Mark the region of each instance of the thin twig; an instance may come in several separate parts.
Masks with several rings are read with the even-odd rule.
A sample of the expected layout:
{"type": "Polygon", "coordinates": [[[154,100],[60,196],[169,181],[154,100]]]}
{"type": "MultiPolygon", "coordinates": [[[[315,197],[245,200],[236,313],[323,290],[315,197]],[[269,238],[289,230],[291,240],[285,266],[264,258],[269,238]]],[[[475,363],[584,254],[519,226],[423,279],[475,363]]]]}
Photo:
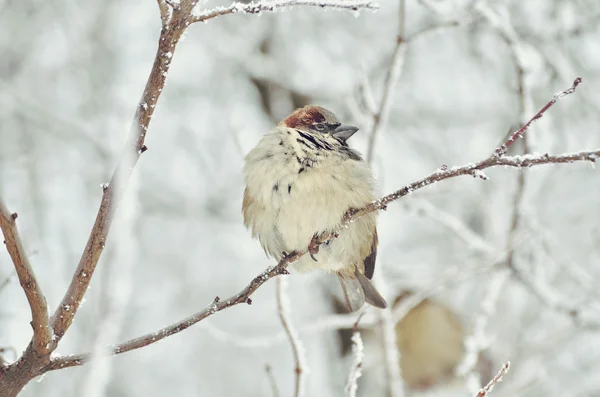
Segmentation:
{"type": "Polygon", "coordinates": [[[419,200],[409,201],[404,205],[407,209],[415,211],[417,215],[423,215],[430,219],[435,221],[446,227],[472,249],[487,254],[493,254],[499,250],[483,238],[459,218],[450,213],[435,206],[425,199],[420,198],[419,200]]]}
{"type": "Polygon", "coordinates": [[[364,347],[360,332],[358,328],[358,325],[364,313],[359,316],[359,317],[354,324],[353,330],[353,334],[351,338],[352,344],[352,351],[354,356],[354,360],[349,374],[346,389],[349,397],[356,397],[356,393],[358,385],[357,384],[358,379],[362,376],[362,364],[364,357],[364,347]]]}
{"type": "Polygon", "coordinates": [[[275,377],[274,377],[271,366],[267,363],[265,366],[265,371],[267,375],[267,377],[273,393],[273,397],[278,397],[280,396],[275,377]]]}
{"type": "Polygon", "coordinates": [[[19,235],[16,223],[17,213],[10,213],[1,197],[0,196],[0,226],[5,238],[4,242],[14,265],[21,286],[25,294],[29,304],[32,316],[33,340],[33,348],[38,356],[45,356],[49,351],[50,344],[52,337],[49,325],[48,310],[46,300],[36,278],[19,235]]]}
{"type": "Polygon", "coordinates": [[[480,353],[488,347],[489,340],[486,336],[486,328],[490,318],[494,313],[501,294],[502,289],[509,276],[509,272],[505,268],[496,272],[491,277],[488,284],[485,288],[485,295],[481,302],[479,313],[475,315],[471,332],[464,340],[464,344],[465,350],[461,362],[456,366],[455,373],[465,379],[468,388],[475,393],[481,388],[481,380],[479,376],[476,372],[476,367],[480,353]]]}
{"type": "Polygon", "coordinates": [[[493,389],[496,384],[502,381],[503,377],[509,370],[511,362],[507,361],[493,379],[489,381],[489,383],[476,394],[475,397],[486,397],[493,389]]]}
{"type": "Polygon", "coordinates": [[[579,76],[574,81],[572,85],[567,89],[560,92],[556,93],[548,103],[543,107],[527,122],[520,128],[510,135],[506,141],[502,145],[496,149],[496,152],[499,156],[505,154],[508,148],[520,137],[524,136],[531,124],[539,119],[543,117],[544,113],[551,107],[559,100],[570,94],[574,93],[579,84],[583,81],[579,76]]]}
{"type": "Polygon", "coordinates": [[[404,396],[404,384],[401,371],[400,362],[400,351],[398,347],[395,323],[393,319],[391,308],[387,308],[379,312],[380,328],[382,335],[382,340],[386,381],[386,395],[389,397],[400,397],[404,396]]]}
{"type": "Polygon", "coordinates": [[[278,277],[276,281],[277,308],[279,317],[292,349],[295,365],[295,371],[296,377],[294,397],[303,397],[305,387],[304,387],[306,376],[308,372],[308,368],[305,357],[303,344],[299,337],[297,332],[293,326],[290,316],[290,306],[289,297],[287,293],[287,278],[278,277]]]}
{"type": "Polygon", "coordinates": [[[399,14],[398,29],[396,39],[396,46],[389,66],[387,70],[384,85],[382,96],[378,110],[373,115],[373,121],[371,129],[368,135],[369,139],[367,150],[366,159],[367,163],[371,164],[373,159],[375,143],[378,133],[387,120],[391,106],[394,89],[401,74],[404,62],[407,45],[405,34],[406,5],[404,0],[399,0],[399,14]]]}
{"type": "MultiPolygon", "coordinates": [[[[375,144],[378,134],[387,121],[391,107],[394,90],[403,68],[407,46],[405,34],[406,18],[406,0],[399,0],[398,7],[398,25],[396,37],[396,44],[392,58],[387,70],[381,99],[377,110],[372,116],[371,130],[368,134],[369,139],[367,148],[366,163],[371,164],[374,156],[375,144]]],[[[383,353],[387,394],[388,397],[403,397],[403,384],[400,366],[400,353],[396,341],[395,323],[392,318],[391,308],[387,308],[377,312],[380,322],[380,327],[382,335],[383,353]]],[[[381,274],[377,274],[374,280],[379,289],[385,291],[381,274]]],[[[355,395],[356,386],[353,391],[355,395]]]]}
{"type": "Polygon", "coordinates": [[[308,0],[281,0],[277,1],[265,1],[245,3],[235,2],[227,7],[219,7],[209,10],[205,10],[193,16],[193,22],[202,22],[219,16],[237,13],[248,14],[259,14],[263,12],[275,12],[279,9],[286,7],[299,6],[310,6],[346,9],[350,10],[367,9],[375,10],[379,8],[377,3],[370,1],[350,0],[346,1],[336,0],[324,0],[320,1],[308,0]]]}

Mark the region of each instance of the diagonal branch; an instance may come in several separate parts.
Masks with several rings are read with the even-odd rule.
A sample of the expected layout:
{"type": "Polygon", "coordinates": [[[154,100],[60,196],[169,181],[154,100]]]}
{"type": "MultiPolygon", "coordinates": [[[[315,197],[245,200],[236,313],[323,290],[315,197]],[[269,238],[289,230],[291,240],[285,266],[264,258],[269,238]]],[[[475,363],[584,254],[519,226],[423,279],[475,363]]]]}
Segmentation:
{"type": "Polygon", "coordinates": [[[155,108],[165,83],[172,57],[179,39],[187,27],[184,16],[175,12],[168,29],[163,28],[160,36],[157,53],[143,94],[138,105],[124,152],[108,184],[103,184],[103,194],[97,216],[86,246],[72,280],[61,302],[50,321],[56,335],[51,349],[54,350],[71,324],[90,282],[99,259],[103,251],[114,214],[140,155],[148,149],[144,144],[147,131],[155,108]]]}
{"type": "Polygon", "coordinates": [[[509,371],[510,367],[510,362],[507,361],[502,367],[498,373],[489,381],[487,385],[478,392],[475,397],[486,397],[493,389],[496,384],[503,380],[504,375],[509,371]]]}
{"type": "Polygon", "coordinates": [[[0,226],[5,238],[5,244],[13,263],[21,285],[25,293],[31,310],[32,318],[31,324],[33,329],[33,349],[40,357],[48,353],[52,336],[49,328],[48,311],[46,300],[40,287],[36,279],[35,275],[25,251],[16,226],[17,213],[10,213],[7,208],[3,200],[0,197],[0,226]]]}
{"type": "MultiPolygon", "coordinates": [[[[302,254],[294,254],[282,259],[276,267],[270,267],[253,279],[250,284],[239,293],[227,299],[221,299],[217,296],[212,303],[200,311],[178,322],[163,328],[159,330],[122,343],[113,347],[112,350],[113,355],[125,353],[157,342],[167,337],[178,333],[224,309],[243,303],[252,304],[250,297],[257,289],[270,279],[276,276],[284,274],[288,274],[286,268],[288,264],[298,259],[302,254]]],[[[55,370],[69,367],[82,365],[89,361],[92,356],[88,353],[85,354],[73,355],[55,358],[51,360],[47,370],[55,370]]]]}

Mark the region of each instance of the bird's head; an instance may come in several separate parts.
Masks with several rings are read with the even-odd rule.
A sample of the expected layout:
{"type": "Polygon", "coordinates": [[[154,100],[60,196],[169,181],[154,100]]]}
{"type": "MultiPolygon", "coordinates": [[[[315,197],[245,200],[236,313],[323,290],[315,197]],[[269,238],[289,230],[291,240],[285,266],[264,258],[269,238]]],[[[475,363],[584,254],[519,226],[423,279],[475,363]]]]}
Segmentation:
{"type": "Polygon", "coordinates": [[[316,135],[330,135],[344,145],[346,140],[352,136],[358,130],[357,126],[343,125],[335,114],[325,108],[317,106],[306,106],[296,110],[278,125],[306,132],[316,135]]]}

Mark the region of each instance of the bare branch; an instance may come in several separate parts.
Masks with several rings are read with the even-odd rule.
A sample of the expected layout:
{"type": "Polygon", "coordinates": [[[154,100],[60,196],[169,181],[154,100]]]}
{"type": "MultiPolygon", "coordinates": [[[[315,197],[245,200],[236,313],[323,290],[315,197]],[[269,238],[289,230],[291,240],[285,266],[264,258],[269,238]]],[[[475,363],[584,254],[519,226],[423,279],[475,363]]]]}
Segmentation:
{"type": "Polygon", "coordinates": [[[294,397],[302,397],[304,390],[305,381],[308,370],[302,342],[292,324],[289,313],[290,307],[289,298],[287,294],[287,279],[280,277],[276,279],[277,290],[277,302],[278,314],[291,346],[295,363],[296,382],[295,387],[294,397]]]}
{"type": "Polygon", "coordinates": [[[375,141],[379,131],[387,120],[392,102],[393,91],[401,74],[404,62],[407,45],[405,34],[406,7],[405,0],[400,0],[398,5],[399,9],[399,14],[398,29],[396,39],[396,46],[389,66],[387,70],[384,82],[384,87],[382,96],[378,110],[373,115],[373,122],[370,133],[368,134],[369,138],[368,147],[366,157],[367,163],[371,164],[373,157],[375,141]]]}
{"type": "Polygon", "coordinates": [[[382,339],[384,362],[386,378],[386,393],[387,397],[404,397],[404,384],[401,371],[400,362],[400,351],[398,347],[395,323],[393,319],[391,307],[379,311],[380,328],[382,333],[382,339]]]}
{"type": "Polygon", "coordinates": [[[481,380],[479,374],[476,373],[476,367],[480,353],[487,348],[489,342],[486,336],[486,329],[489,319],[495,312],[498,301],[501,295],[502,289],[510,274],[506,269],[501,269],[491,276],[488,284],[485,288],[485,295],[481,303],[479,312],[475,316],[470,334],[465,338],[464,343],[465,350],[461,361],[457,366],[455,370],[456,375],[463,377],[469,390],[474,390],[475,394],[481,387],[481,380]]]}
{"type": "Polygon", "coordinates": [[[367,9],[375,10],[379,8],[378,4],[371,1],[349,0],[350,1],[330,0],[323,0],[319,1],[309,0],[279,0],[277,1],[265,1],[246,3],[234,2],[228,7],[220,7],[210,10],[206,10],[193,16],[192,22],[201,22],[224,15],[237,13],[248,14],[258,14],[264,12],[274,12],[281,8],[297,6],[309,6],[346,9],[350,10],[367,9]]]}
{"type": "Polygon", "coordinates": [[[274,377],[271,366],[269,364],[265,364],[265,371],[267,375],[273,393],[273,397],[278,397],[280,396],[275,377],[274,377]]]}
{"type": "MultiPolygon", "coordinates": [[[[277,266],[269,268],[260,274],[245,288],[239,293],[225,300],[216,297],[213,302],[202,310],[178,322],[156,331],[125,342],[115,346],[112,349],[112,354],[116,355],[128,352],[157,342],[167,337],[178,333],[224,309],[243,303],[252,304],[250,297],[258,288],[271,278],[283,274],[289,274],[285,268],[292,260],[297,260],[301,255],[295,254],[282,259],[277,266]]],[[[91,357],[90,353],[53,358],[46,370],[54,370],[69,367],[82,365],[89,361],[91,357]]]]}
{"type": "Polygon", "coordinates": [[[551,107],[559,100],[568,95],[574,93],[579,84],[583,81],[579,76],[574,81],[572,85],[567,89],[555,94],[549,102],[545,105],[527,122],[520,128],[509,136],[507,140],[499,147],[496,150],[496,154],[501,155],[505,154],[508,148],[520,137],[524,136],[531,124],[539,119],[543,117],[544,113],[551,107]]]}
{"type": "Polygon", "coordinates": [[[419,199],[405,203],[406,208],[414,211],[419,215],[423,215],[432,220],[436,221],[450,230],[459,238],[472,249],[487,254],[492,254],[498,251],[491,243],[482,238],[479,234],[474,231],[460,219],[450,213],[438,208],[425,199],[419,199]]]}
{"type": "Polygon", "coordinates": [[[353,334],[351,338],[352,344],[352,351],[354,356],[354,360],[349,374],[346,389],[349,397],[356,397],[357,385],[357,381],[362,375],[362,364],[364,357],[364,346],[358,326],[362,316],[362,313],[354,324],[353,330],[353,334]]]}
{"type": "Polygon", "coordinates": [[[510,362],[507,361],[502,367],[495,377],[482,389],[474,396],[477,397],[486,397],[493,389],[495,385],[501,381],[502,381],[503,377],[508,371],[510,367],[510,362]]]}
{"type": "Polygon", "coordinates": [[[108,184],[103,184],[103,194],[97,216],[86,246],[72,280],[61,302],[51,319],[51,323],[55,336],[50,350],[54,350],[71,324],[90,282],[101,254],[104,249],[114,214],[130,178],[132,172],[141,154],[145,152],[147,148],[144,143],[149,124],[159,98],[165,84],[172,57],[179,39],[188,25],[185,15],[176,12],[170,20],[168,29],[163,28],[159,39],[157,53],[141,99],[138,105],[124,152],[108,184]]]}
{"type": "Polygon", "coordinates": [[[169,23],[171,16],[171,12],[170,6],[172,9],[172,7],[171,3],[166,0],[157,0],[157,1],[159,8],[162,25],[163,28],[167,27],[169,23]]]}
{"type": "Polygon", "coordinates": [[[10,213],[1,197],[0,199],[0,227],[4,235],[6,248],[13,262],[20,284],[24,291],[30,307],[32,317],[33,339],[33,348],[35,353],[39,356],[43,356],[48,353],[52,336],[49,327],[48,310],[46,300],[36,278],[19,235],[16,223],[17,213],[10,213]]]}

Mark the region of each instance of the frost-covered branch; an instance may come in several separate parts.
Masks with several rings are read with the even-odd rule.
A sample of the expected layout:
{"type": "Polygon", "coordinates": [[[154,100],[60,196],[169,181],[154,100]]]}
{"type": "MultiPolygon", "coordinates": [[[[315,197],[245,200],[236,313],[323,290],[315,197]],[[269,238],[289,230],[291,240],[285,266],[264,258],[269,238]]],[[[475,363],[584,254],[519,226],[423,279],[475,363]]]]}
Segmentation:
{"type": "Polygon", "coordinates": [[[503,380],[504,375],[509,371],[510,366],[510,362],[506,362],[502,367],[498,373],[489,381],[487,385],[478,392],[474,397],[486,397],[493,389],[496,384],[503,380]]]}
{"type": "Polygon", "coordinates": [[[30,307],[32,318],[31,324],[33,331],[32,348],[36,355],[43,356],[48,353],[52,336],[49,326],[48,310],[46,300],[38,283],[19,235],[16,223],[17,213],[11,213],[6,206],[2,198],[0,196],[0,227],[4,236],[4,243],[14,265],[21,286],[26,296],[30,307]]]}
{"type": "Polygon", "coordinates": [[[369,9],[374,10],[379,8],[377,3],[370,1],[362,1],[350,0],[346,1],[336,0],[280,0],[276,1],[262,1],[246,3],[236,2],[227,7],[219,7],[209,10],[205,10],[193,14],[193,22],[203,22],[210,19],[225,15],[238,13],[245,14],[259,14],[263,12],[275,12],[282,8],[297,6],[309,6],[325,8],[335,8],[351,10],[355,11],[359,9],[369,9]]]}
{"type": "Polygon", "coordinates": [[[295,369],[296,379],[294,397],[302,397],[304,393],[304,388],[306,376],[308,372],[308,367],[305,356],[303,344],[299,337],[297,332],[293,326],[290,316],[290,306],[289,297],[287,293],[287,279],[280,277],[276,279],[277,304],[278,314],[286,334],[291,345],[295,364],[295,369]]]}
{"type": "Polygon", "coordinates": [[[479,312],[475,316],[470,334],[465,338],[464,343],[465,350],[461,361],[457,366],[455,371],[456,375],[463,377],[466,381],[468,389],[475,392],[481,388],[481,380],[478,373],[476,375],[476,367],[480,353],[488,347],[489,339],[486,334],[486,329],[489,319],[494,314],[496,306],[500,298],[502,289],[509,276],[509,272],[505,269],[501,269],[493,274],[485,288],[486,293],[481,303],[479,312]]]}
{"type": "MultiPolygon", "coordinates": [[[[227,299],[215,298],[212,303],[200,311],[180,321],[156,331],[130,340],[114,346],[111,349],[113,355],[117,355],[141,348],[157,342],[165,338],[180,332],[224,309],[243,303],[252,304],[250,297],[257,289],[270,279],[281,274],[288,274],[286,267],[291,261],[297,259],[297,255],[291,255],[281,260],[279,264],[274,267],[270,267],[253,279],[249,285],[237,294],[227,299]]],[[[70,355],[53,358],[46,369],[53,370],[69,367],[83,365],[91,359],[91,355],[87,353],[86,354],[70,355]]]]}
{"type": "Polygon", "coordinates": [[[364,357],[364,347],[361,335],[358,326],[361,316],[359,316],[358,320],[354,323],[353,334],[351,338],[352,346],[352,351],[354,358],[348,378],[346,389],[348,397],[356,397],[358,379],[362,376],[362,364],[364,357]]]}
{"type": "Polygon", "coordinates": [[[582,81],[581,77],[577,77],[569,88],[555,94],[549,102],[545,105],[528,121],[520,128],[511,134],[505,142],[501,146],[496,149],[496,154],[501,155],[505,154],[507,150],[518,138],[523,137],[531,125],[536,121],[543,117],[546,111],[551,107],[559,100],[570,94],[574,93],[578,86],[582,81]]]}
{"type": "Polygon", "coordinates": [[[401,74],[403,68],[407,44],[405,35],[406,15],[406,4],[405,0],[400,0],[398,5],[399,9],[398,31],[396,37],[396,44],[391,61],[387,69],[382,96],[379,106],[372,115],[372,123],[371,130],[368,134],[369,139],[366,157],[366,161],[370,164],[372,162],[376,138],[379,131],[387,120],[391,106],[394,89],[401,74]]]}

